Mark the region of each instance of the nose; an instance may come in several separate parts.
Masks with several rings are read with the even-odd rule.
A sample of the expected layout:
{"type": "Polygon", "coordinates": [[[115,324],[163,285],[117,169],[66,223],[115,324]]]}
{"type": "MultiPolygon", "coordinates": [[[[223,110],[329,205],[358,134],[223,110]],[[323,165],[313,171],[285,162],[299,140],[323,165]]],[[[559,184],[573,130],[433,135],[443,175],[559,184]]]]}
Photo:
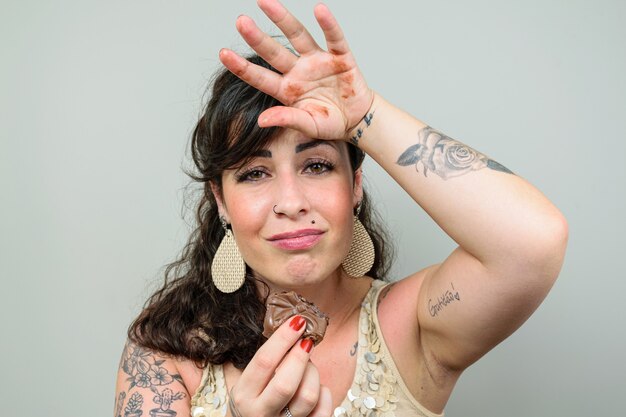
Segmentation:
{"type": "Polygon", "coordinates": [[[305,192],[304,185],[299,182],[296,175],[282,175],[279,180],[275,182],[275,200],[272,209],[277,216],[285,216],[291,218],[295,218],[308,212],[310,208],[309,201],[305,192]]]}

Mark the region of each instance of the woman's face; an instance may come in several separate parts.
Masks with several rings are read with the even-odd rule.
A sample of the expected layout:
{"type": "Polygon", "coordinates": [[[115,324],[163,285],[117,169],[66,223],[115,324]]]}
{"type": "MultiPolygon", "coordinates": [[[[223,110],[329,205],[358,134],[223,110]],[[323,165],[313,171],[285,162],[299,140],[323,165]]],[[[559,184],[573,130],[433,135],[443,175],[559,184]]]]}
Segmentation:
{"type": "Polygon", "coordinates": [[[351,169],[346,142],[313,140],[294,130],[284,129],[276,139],[241,168],[224,172],[222,176],[222,198],[216,194],[221,215],[230,223],[238,246],[246,262],[260,279],[264,280],[273,290],[302,287],[320,282],[338,270],[350,247],[353,227],[353,208],[362,198],[361,177],[360,169],[355,176],[351,169]]]}

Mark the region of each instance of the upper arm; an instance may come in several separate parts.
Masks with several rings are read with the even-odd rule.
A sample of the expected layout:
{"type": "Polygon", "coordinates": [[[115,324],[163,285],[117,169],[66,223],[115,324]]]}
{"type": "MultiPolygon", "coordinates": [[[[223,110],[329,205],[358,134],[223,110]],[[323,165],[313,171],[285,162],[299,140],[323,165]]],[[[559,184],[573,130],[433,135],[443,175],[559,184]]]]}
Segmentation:
{"type": "Polygon", "coordinates": [[[417,310],[421,344],[424,350],[431,353],[438,363],[450,369],[462,370],[470,365],[516,330],[535,310],[548,293],[560,268],[560,261],[553,265],[521,256],[519,261],[510,259],[500,267],[487,267],[465,250],[459,247],[441,264],[428,268],[425,273],[419,295],[417,310]]]}
{"type": "Polygon", "coordinates": [[[188,416],[190,412],[190,396],[177,369],[176,363],[174,359],[128,342],[125,347],[121,358],[117,376],[114,417],[133,417],[153,415],[164,415],[157,412],[169,410],[166,414],[172,417],[177,416],[188,416]]]}

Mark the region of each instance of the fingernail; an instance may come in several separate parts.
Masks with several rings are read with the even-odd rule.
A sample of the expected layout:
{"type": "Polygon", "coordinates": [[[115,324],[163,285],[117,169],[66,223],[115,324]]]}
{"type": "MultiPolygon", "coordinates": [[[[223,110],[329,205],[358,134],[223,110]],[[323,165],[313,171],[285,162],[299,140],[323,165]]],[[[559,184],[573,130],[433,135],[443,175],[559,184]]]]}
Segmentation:
{"type": "Polygon", "coordinates": [[[308,338],[306,338],[301,341],[300,346],[302,349],[308,353],[310,352],[314,344],[312,339],[308,338]]]}
{"type": "Polygon", "coordinates": [[[297,316],[292,319],[291,320],[289,325],[293,330],[297,331],[301,330],[304,325],[305,325],[306,321],[302,316],[297,316]]]}

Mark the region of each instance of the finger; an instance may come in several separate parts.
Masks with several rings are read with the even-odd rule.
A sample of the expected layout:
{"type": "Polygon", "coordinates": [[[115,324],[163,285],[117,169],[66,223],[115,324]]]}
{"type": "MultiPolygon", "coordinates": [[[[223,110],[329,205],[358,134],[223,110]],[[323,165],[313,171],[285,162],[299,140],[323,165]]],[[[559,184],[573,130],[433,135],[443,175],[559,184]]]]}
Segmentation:
{"type": "Polygon", "coordinates": [[[315,138],[319,137],[318,130],[314,120],[309,112],[297,108],[281,106],[275,106],[266,110],[259,115],[258,123],[260,127],[270,127],[274,126],[290,128],[301,132],[308,137],[315,138]]]}
{"type": "Polygon", "coordinates": [[[304,331],[306,322],[302,316],[294,316],[278,328],[274,333],[259,349],[243,372],[237,383],[237,395],[241,398],[256,398],[263,392],[286,355],[289,356],[290,349],[295,345],[304,331]]]}
{"type": "Polygon", "coordinates": [[[294,346],[286,356],[280,366],[276,371],[274,376],[268,383],[266,388],[261,394],[259,398],[260,403],[266,404],[269,409],[282,409],[291,401],[299,387],[303,378],[310,356],[310,352],[314,342],[308,338],[302,340],[294,346]]]}
{"type": "Polygon", "coordinates": [[[297,56],[282,45],[273,38],[262,31],[258,28],[253,20],[247,16],[241,15],[236,22],[236,27],[238,31],[242,36],[248,45],[261,57],[275,68],[282,73],[289,71],[295,64],[297,60],[297,56]]]}
{"type": "Polygon", "coordinates": [[[333,404],[331,392],[329,388],[325,386],[321,386],[319,399],[314,409],[310,413],[307,417],[327,417],[332,415],[332,408],[333,404]]]}
{"type": "Polygon", "coordinates": [[[304,372],[302,379],[298,388],[288,405],[289,408],[293,416],[308,416],[317,405],[320,395],[320,382],[319,373],[316,367],[309,361],[304,372]]]}
{"type": "Polygon", "coordinates": [[[314,39],[302,24],[277,0],[258,0],[258,5],[273,23],[282,31],[296,51],[302,55],[320,49],[314,39]]]}
{"type": "Polygon", "coordinates": [[[347,41],[338,23],[326,5],[322,4],[318,4],[314,9],[314,14],[318,23],[322,29],[326,40],[328,51],[334,54],[339,55],[349,53],[350,51],[347,41]]]}
{"type": "Polygon", "coordinates": [[[282,79],[280,75],[266,68],[261,67],[250,62],[229,49],[224,48],[219,51],[219,58],[225,67],[238,77],[250,85],[267,94],[279,100],[279,90],[282,79]]]}

